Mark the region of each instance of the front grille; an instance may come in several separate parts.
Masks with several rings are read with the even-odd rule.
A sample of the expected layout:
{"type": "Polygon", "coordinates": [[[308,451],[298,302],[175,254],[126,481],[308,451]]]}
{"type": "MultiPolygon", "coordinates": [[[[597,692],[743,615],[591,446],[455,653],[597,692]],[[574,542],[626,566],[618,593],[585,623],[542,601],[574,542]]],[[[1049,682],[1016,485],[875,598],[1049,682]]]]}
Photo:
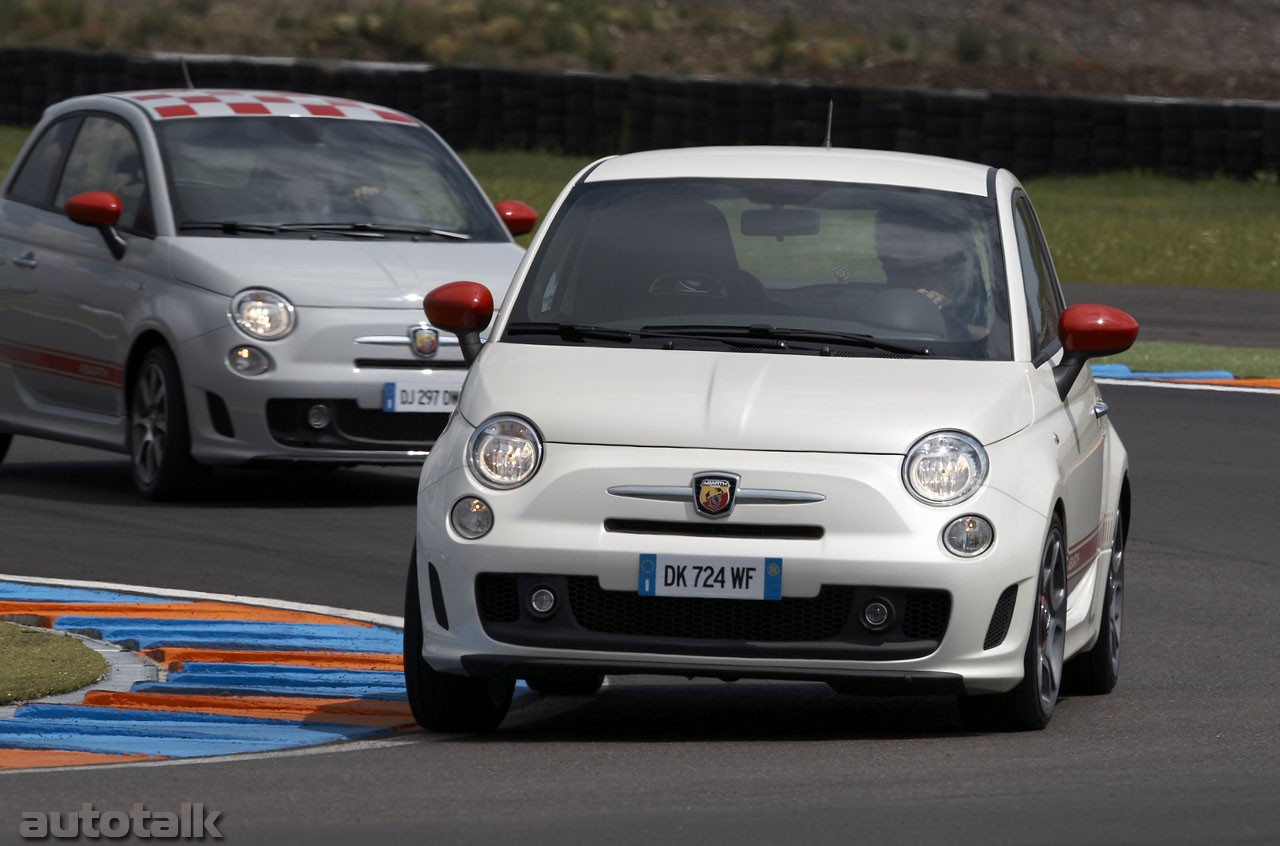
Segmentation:
{"type": "Polygon", "coordinates": [[[605,531],[621,533],[713,537],[817,540],[823,537],[824,531],[822,526],[724,523],[707,521],[693,522],[645,520],[611,518],[604,521],[605,531]]]}
{"type": "MultiPolygon", "coordinates": [[[[645,638],[644,643],[690,641],[737,643],[855,644],[874,645],[938,642],[944,636],[949,620],[951,596],[944,591],[825,585],[814,598],[785,598],[773,601],[642,596],[632,591],[604,591],[595,577],[483,573],[475,581],[477,608],[487,631],[498,640],[532,644],[554,636],[560,644],[575,645],[575,637],[600,638],[645,638]],[[569,598],[567,612],[549,620],[533,620],[522,607],[521,597],[542,584],[569,598]],[[871,632],[859,620],[862,608],[874,599],[886,599],[897,608],[902,620],[885,631],[871,632]]],[[[904,657],[886,652],[876,658],[904,657]]],[[[583,649],[590,645],[576,642],[583,649]]]]}
{"type": "Polygon", "coordinates": [[[303,399],[274,399],[268,401],[266,410],[269,429],[277,441],[288,446],[325,449],[419,449],[431,445],[443,431],[449,419],[449,413],[390,413],[377,409],[363,409],[351,400],[303,399]],[[325,429],[315,430],[306,423],[307,410],[318,402],[328,406],[332,414],[332,424],[325,429]]]}
{"type": "Polygon", "coordinates": [[[636,593],[602,590],[595,577],[569,577],[568,582],[571,609],[579,624],[590,631],[618,635],[751,641],[790,641],[809,642],[831,639],[840,634],[848,622],[855,588],[824,586],[816,598],[753,602],[744,600],[641,596],[636,593]]]}
{"type": "Polygon", "coordinates": [[[1017,585],[1010,585],[1002,593],[997,601],[983,645],[984,650],[994,648],[1003,642],[1007,634],[1011,621],[1015,604],[1017,589],[1017,585]]]}
{"type": "Polygon", "coordinates": [[[451,369],[466,369],[468,365],[466,361],[419,359],[390,359],[356,358],[353,363],[358,370],[411,370],[415,371],[451,369]]]}
{"type": "Polygon", "coordinates": [[[485,573],[476,577],[476,594],[478,610],[483,621],[495,623],[515,623],[520,617],[520,609],[517,578],[514,574],[503,574],[485,573]]]}
{"type": "Polygon", "coordinates": [[[948,623],[951,603],[950,594],[943,591],[920,591],[908,591],[902,626],[904,636],[913,639],[929,639],[940,638],[948,623]]]}

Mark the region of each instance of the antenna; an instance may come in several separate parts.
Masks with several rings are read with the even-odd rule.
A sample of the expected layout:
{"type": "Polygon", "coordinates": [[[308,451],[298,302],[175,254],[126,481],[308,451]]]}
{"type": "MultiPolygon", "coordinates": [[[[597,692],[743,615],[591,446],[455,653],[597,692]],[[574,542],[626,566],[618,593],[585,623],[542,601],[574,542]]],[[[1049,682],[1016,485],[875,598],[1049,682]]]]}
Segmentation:
{"type": "Polygon", "coordinates": [[[829,98],[826,132],[824,147],[829,150],[832,146],[832,131],[834,108],[834,100],[829,98]]]}
{"type": "Polygon", "coordinates": [[[185,56],[180,56],[180,63],[186,85],[188,89],[194,89],[195,87],[193,83],[187,62],[185,56]]]}

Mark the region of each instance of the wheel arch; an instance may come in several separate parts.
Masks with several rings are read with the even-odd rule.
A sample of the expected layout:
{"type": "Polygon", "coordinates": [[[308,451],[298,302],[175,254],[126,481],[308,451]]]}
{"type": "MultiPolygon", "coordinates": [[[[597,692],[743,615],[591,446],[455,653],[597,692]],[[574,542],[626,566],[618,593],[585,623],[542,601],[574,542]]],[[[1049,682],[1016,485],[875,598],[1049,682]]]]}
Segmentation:
{"type": "Polygon", "coordinates": [[[126,361],[125,371],[124,386],[127,397],[132,388],[143,359],[152,349],[161,346],[167,347],[172,354],[172,348],[167,339],[162,333],[154,329],[148,329],[140,334],[134,341],[126,361]]]}

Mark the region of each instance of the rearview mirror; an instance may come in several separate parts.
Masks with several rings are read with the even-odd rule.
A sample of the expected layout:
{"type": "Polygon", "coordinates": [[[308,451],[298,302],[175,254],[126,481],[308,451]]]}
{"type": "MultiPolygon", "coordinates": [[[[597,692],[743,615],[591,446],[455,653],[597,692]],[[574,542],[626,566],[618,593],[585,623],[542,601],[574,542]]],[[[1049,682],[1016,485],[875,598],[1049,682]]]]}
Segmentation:
{"type": "Polygon", "coordinates": [[[819,231],[819,217],[816,211],[808,209],[775,207],[767,209],[752,209],[741,212],[740,227],[742,235],[784,238],[790,236],[816,235],[819,231]]]}

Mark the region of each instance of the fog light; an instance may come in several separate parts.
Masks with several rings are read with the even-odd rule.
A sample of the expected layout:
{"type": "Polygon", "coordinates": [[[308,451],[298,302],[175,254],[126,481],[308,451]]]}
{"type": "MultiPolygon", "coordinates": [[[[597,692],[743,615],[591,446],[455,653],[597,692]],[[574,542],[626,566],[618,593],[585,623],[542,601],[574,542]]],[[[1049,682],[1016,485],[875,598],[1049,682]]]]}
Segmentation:
{"type": "Polygon", "coordinates": [[[942,538],[945,547],[953,554],[960,557],[973,557],[981,554],[989,549],[994,539],[994,530],[989,521],[978,515],[965,515],[953,521],[945,528],[942,538]]]}
{"type": "Polygon", "coordinates": [[[864,607],[862,613],[862,621],[865,627],[872,631],[880,631],[886,628],[893,622],[893,609],[888,600],[877,598],[867,603],[864,607]]]}
{"type": "Polygon", "coordinates": [[[555,609],[557,601],[555,593],[547,587],[538,587],[531,593],[529,601],[530,609],[535,616],[544,617],[551,615],[555,609]]]}
{"type": "Polygon", "coordinates": [[[242,375],[249,376],[255,376],[264,373],[271,368],[271,359],[266,353],[254,347],[245,345],[234,348],[228,355],[228,363],[232,370],[242,375]]]}
{"type": "Polygon", "coordinates": [[[493,516],[490,507],[481,499],[474,497],[465,497],[454,504],[451,510],[450,517],[452,526],[455,532],[467,539],[476,539],[482,537],[492,529],[493,523],[493,516]]]}
{"type": "Polygon", "coordinates": [[[324,404],[315,404],[308,409],[307,416],[307,422],[310,427],[319,430],[328,427],[332,421],[332,417],[331,412],[328,406],[324,404]]]}

